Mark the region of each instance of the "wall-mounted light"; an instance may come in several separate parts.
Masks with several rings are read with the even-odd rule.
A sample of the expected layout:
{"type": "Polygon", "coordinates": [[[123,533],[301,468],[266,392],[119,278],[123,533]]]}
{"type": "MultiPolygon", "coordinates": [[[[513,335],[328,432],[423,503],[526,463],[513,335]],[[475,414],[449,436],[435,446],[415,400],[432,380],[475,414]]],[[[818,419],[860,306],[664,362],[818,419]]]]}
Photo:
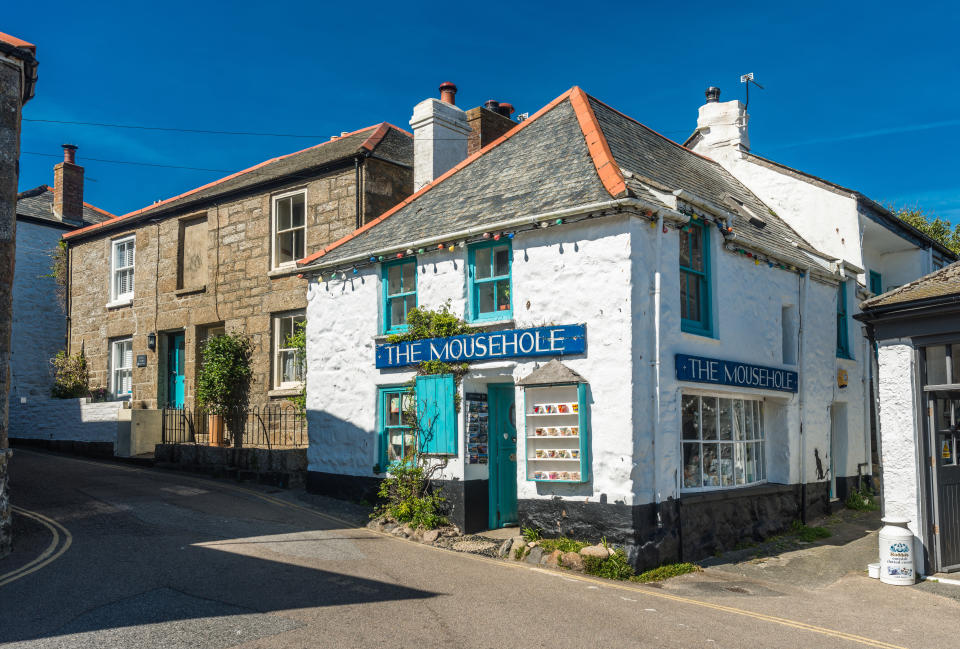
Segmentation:
{"type": "Polygon", "coordinates": [[[156,348],[156,334],[151,332],[147,336],[147,345],[149,350],[154,351],[156,348]]]}

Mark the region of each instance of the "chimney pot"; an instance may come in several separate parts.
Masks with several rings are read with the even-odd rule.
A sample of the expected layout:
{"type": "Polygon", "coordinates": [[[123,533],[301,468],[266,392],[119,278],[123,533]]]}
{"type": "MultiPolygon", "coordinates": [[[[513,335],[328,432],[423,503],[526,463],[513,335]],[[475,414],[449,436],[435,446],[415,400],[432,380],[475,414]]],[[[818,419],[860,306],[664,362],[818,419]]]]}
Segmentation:
{"type": "Polygon", "coordinates": [[[720,92],[721,92],[719,88],[714,86],[709,86],[705,92],[706,100],[707,103],[714,103],[719,101],[720,92]]]}
{"type": "Polygon", "coordinates": [[[448,81],[441,84],[439,88],[441,95],[441,101],[455,106],[455,95],[458,89],[454,83],[448,81]]]}
{"type": "Polygon", "coordinates": [[[75,164],[75,153],[78,147],[72,144],[63,144],[62,146],[64,153],[64,163],[75,164]]]}
{"type": "Polygon", "coordinates": [[[485,108],[494,112],[499,112],[499,107],[500,105],[498,101],[490,99],[486,101],[483,106],[485,108]]]}
{"type": "Polygon", "coordinates": [[[498,111],[499,113],[509,118],[512,113],[515,112],[514,106],[511,104],[506,102],[502,102],[499,104],[498,111]]]}

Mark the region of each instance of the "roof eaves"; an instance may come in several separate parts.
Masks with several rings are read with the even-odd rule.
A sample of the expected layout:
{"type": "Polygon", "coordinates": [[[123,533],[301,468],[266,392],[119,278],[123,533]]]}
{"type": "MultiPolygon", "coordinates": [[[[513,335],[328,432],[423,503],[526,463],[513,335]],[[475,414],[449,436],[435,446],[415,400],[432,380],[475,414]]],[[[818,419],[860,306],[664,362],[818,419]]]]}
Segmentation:
{"type": "Polygon", "coordinates": [[[326,247],[307,256],[297,262],[297,266],[305,266],[325,256],[335,249],[379,224],[468,165],[520,132],[534,121],[554,108],[564,100],[569,98],[573,91],[579,89],[574,87],[564,93],[542,108],[529,118],[518,124],[502,136],[493,141],[393,207],[379,217],[369,222],[326,247]]]}
{"type": "Polygon", "coordinates": [[[914,226],[900,218],[894,213],[886,207],[863,194],[855,191],[856,198],[865,203],[868,207],[872,209],[893,228],[904,230],[914,237],[926,242],[931,246],[938,249],[940,252],[954,260],[958,259],[958,255],[941,243],[933,239],[928,235],[914,226]]]}

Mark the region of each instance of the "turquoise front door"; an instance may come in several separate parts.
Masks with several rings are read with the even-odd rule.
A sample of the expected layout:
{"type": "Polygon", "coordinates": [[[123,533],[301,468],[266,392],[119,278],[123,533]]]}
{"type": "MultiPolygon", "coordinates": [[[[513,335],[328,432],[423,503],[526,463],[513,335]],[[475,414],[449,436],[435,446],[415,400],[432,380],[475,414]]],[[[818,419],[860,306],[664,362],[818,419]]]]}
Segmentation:
{"type": "Polygon", "coordinates": [[[488,386],[489,422],[489,527],[494,529],[517,523],[517,441],[516,414],[513,384],[497,384],[488,386]]]}
{"type": "Polygon", "coordinates": [[[168,334],[167,357],[168,389],[168,406],[174,408],[182,408],[184,404],[185,391],[184,356],[184,334],[180,333],[168,334]]]}

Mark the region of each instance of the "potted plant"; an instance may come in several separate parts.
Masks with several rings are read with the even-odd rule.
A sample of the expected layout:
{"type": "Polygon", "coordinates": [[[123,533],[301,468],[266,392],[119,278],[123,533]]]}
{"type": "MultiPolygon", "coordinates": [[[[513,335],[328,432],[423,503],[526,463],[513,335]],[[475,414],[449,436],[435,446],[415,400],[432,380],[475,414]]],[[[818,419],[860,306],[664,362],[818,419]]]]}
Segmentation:
{"type": "Polygon", "coordinates": [[[250,366],[252,347],[248,338],[242,335],[224,334],[209,338],[202,348],[202,360],[197,379],[197,404],[207,412],[211,446],[223,444],[224,423],[231,434],[235,448],[241,448],[252,373],[250,366]]]}

